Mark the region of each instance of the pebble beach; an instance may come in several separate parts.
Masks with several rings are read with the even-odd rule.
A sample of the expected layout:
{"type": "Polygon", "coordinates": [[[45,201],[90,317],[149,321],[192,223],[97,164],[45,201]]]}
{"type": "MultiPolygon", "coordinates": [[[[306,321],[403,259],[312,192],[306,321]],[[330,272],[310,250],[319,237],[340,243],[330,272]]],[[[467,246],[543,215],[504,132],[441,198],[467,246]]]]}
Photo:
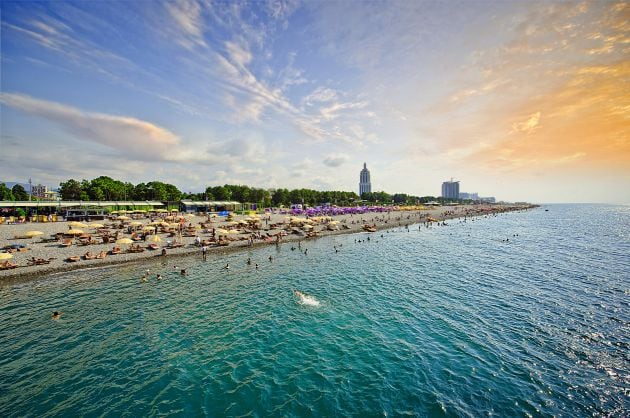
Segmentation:
{"type": "MultiPolygon", "coordinates": [[[[203,254],[195,236],[170,235],[166,233],[157,233],[160,239],[155,250],[147,249],[152,239],[136,241],[138,245],[145,250],[141,252],[128,252],[129,244],[102,243],[96,228],[84,228],[84,232],[92,237],[97,243],[82,245],[77,237],[67,246],[62,246],[60,240],[54,239],[55,235],[69,231],[72,227],[72,223],[62,221],[45,223],[0,224],[0,248],[9,252],[9,246],[16,244],[23,246],[22,250],[13,250],[9,262],[17,264],[17,268],[0,270],[0,283],[15,279],[28,279],[55,272],[133,262],[153,257],[177,257],[197,254],[200,260],[203,254]],[[84,259],[86,252],[94,254],[104,252],[108,255],[103,259],[84,259]],[[29,231],[38,231],[42,234],[29,238],[21,238],[29,231]],[[169,248],[168,241],[177,241],[184,245],[177,248],[169,248]],[[32,265],[33,258],[47,260],[45,264],[32,265]],[[115,246],[120,247],[123,253],[113,255],[111,251],[115,246]],[[79,257],[78,262],[67,261],[69,257],[79,257]],[[164,248],[167,255],[162,255],[164,248]]],[[[523,206],[496,205],[488,206],[470,206],[462,205],[453,207],[436,207],[424,210],[392,211],[388,212],[338,215],[321,219],[314,218],[306,227],[299,221],[305,217],[295,217],[292,223],[290,215],[278,213],[268,213],[261,215],[255,228],[242,227],[247,216],[240,215],[234,216],[229,220],[225,217],[209,217],[205,215],[185,215],[183,225],[195,227],[195,234],[201,240],[210,239],[212,227],[217,231],[231,231],[227,236],[229,246],[208,245],[208,257],[219,257],[229,251],[237,251],[247,247],[297,241],[344,233],[367,233],[363,226],[368,225],[379,230],[429,221],[438,223],[450,218],[484,216],[501,212],[524,209],[523,206]]],[[[147,217],[122,221],[114,217],[101,221],[95,221],[107,227],[120,230],[119,237],[130,237],[127,226],[129,222],[135,222],[133,230],[140,231],[153,220],[147,217]]]]}

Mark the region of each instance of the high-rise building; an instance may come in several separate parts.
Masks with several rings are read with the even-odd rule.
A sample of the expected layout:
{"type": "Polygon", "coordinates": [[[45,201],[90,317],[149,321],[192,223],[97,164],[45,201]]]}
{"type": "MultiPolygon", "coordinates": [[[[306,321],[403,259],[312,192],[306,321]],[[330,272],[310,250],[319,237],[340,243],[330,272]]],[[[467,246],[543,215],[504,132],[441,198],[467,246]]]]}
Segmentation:
{"type": "Polygon", "coordinates": [[[453,179],[450,180],[452,181],[447,181],[442,183],[442,196],[443,198],[454,199],[459,199],[459,181],[453,181],[453,179]]]}
{"type": "Polygon", "coordinates": [[[364,166],[360,173],[359,193],[359,197],[365,193],[371,193],[371,188],[370,173],[366,166],[366,163],[364,163],[364,166]]]}

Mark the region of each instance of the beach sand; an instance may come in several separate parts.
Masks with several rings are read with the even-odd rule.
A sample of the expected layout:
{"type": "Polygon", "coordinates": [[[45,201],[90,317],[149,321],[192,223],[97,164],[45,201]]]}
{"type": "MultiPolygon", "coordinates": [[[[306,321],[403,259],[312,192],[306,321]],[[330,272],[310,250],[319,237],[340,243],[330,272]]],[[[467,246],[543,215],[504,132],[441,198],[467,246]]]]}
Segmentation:
{"type": "MultiPolygon", "coordinates": [[[[159,256],[169,240],[176,239],[165,234],[159,234],[162,241],[157,243],[160,249],[136,253],[108,254],[105,259],[84,260],[82,256],[88,251],[97,254],[102,251],[110,251],[115,244],[99,244],[79,245],[75,243],[67,247],[62,247],[59,242],[44,242],[56,233],[69,231],[68,222],[5,224],[0,225],[0,248],[15,243],[25,245],[26,250],[15,252],[9,261],[17,263],[18,268],[0,271],[0,283],[17,280],[28,279],[55,272],[133,262],[159,256]],[[43,235],[27,239],[15,239],[32,230],[41,231],[43,235]],[[27,265],[33,257],[43,259],[52,259],[49,264],[37,265],[27,265]],[[81,256],[81,260],[76,262],[64,261],[71,256],[81,256]]],[[[385,213],[374,213],[337,215],[331,218],[337,223],[329,226],[340,229],[331,231],[326,228],[330,225],[314,223],[312,231],[316,231],[318,237],[310,238],[293,233],[302,229],[293,227],[285,230],[289,215],[276,213],[262,215],[259,233],[267,239],[255,239],[253,245],[275,245],[276,239],[274,235],[283,232],[288,235],[281,237],[281,242],[292,242],[336,234],[364,232],[363,225],[375,225],[378,230],[424,222],[429,217],[440,221],[448,219],[469,216],[483,216],[501,212],[527,209],[523,206],[497,205],[462,205],[460,206],[437,207],[420,211],[393,211],[385,213]],[[273,228],[269,225],[286,223],[273,228]]],[[[249,233],[227,235],[233,240],[228,246],[209,246],[208,257],[220,257],[228,251],[235,251],[250,247],[249,233]]],[[[168,248],[166,257],[171,258],[184,255],[197,254],[202,259],[201,248],[195,245],[195,237],[176,237],[185,245],[180,248],[168,248]]],[[[207,216],[185,216],[185,224],[197,225],[208,220],[207,216]]],[[[226,229],[230,227],[225,217],[213,218],[211,227],[226,229]]],[[[211,238],[210,232],[196,231],[202,240],[211,238]]],[[[84,228],[85,232],[91,233],[100,243],[101,239],[96,234],[94,229],[84,228]]],[[[96,222],[106,224],[119,224],[120,221],[105,220],[96,222]]],[[[234,216],[234,221],[244,220],[246,216],[234,216]]],[[[146,248],[150,242],[139,241],[140,246],[146,248]]],[[[130,246],[123,244],[116,244],[124,251],[130,246]]],[[[151,219],[138,219],[145,226],[151,219]]],[[[125,237],[130,237],[126,228],[121,230],[125,237]]]]}

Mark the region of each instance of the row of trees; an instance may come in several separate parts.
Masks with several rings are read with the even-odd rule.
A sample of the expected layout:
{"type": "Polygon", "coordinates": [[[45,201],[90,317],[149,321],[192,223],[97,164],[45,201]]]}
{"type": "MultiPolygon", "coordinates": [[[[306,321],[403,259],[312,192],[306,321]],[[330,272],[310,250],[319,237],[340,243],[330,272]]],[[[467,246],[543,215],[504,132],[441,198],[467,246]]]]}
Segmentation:
{"type": "MultiPolygon", "coordinates": [[[[310,206],[315,206],[327,203],[340,206],[354,205],[361,200],[376,204],[386,204],[393,203],[401,205],[423,203],[434,200],[443,201],[443,199],[430,196],[419,197],[405,194],[390,194],[383,192],[364,193],[360,198],[355,192],[337,191],[320,191],[309,189],[268,189],[255,188],[243,185],[228,185],[209,187],[202,193],[183,193],[174,185],[157,181],[136,184],[115,180],[105,175],[91,180],[83,180],[79,181],[72,179],[60,183],[60,193],[62,200],[103,201],[145,200],[168,201],[176,202],[185,199],[205,201],[236,201],[242,203],[255,203],[262,207],[277,206],[289,206],[293,204],[304,204],[310,206]]],[[[0,182],[0,200],[28,200],[28,194],[21,185],[17,184],[10,189],[0,182]]]]}
{"type": "Polygon", "coordinates": [[[188,199],[197,200],[236,201],[243,203],[255,203],[262,207],[279,206],[284,206],[288,207],[292,204],[304,204],[310,206],[316,206],[325,203],[329,203],[339,205],[347,205],[355,203],[359,200],[359,196],[355,193],[342,191],[320,191],[309,189],[298,189],[290,190],[285,188],[275,189],[268,189],[254,188],[242,185],[227,185],[206,188],[204,193],[191,194],[185,195],[188,199]]]}
{"type": "Polygon", "coordinates": [[[0,200],[5,201],[22,201],[29,200],[29,195],[26,191],[23,186],[19,184],[15,184],[12,188],[8,188],[5,183],[0,183],[0,200]]]}
{"type": "Polygon", "coordinates": [[[62,200],[79,200],[110,201],[137,200],[178,201],[184,196],[175,185],[156,181],[134,185],[131,183],[114,180],[106,176],[101,176],[90,181],[86,180],[78,181],[73,179],[60,183],[60,193],[62,200]]]}

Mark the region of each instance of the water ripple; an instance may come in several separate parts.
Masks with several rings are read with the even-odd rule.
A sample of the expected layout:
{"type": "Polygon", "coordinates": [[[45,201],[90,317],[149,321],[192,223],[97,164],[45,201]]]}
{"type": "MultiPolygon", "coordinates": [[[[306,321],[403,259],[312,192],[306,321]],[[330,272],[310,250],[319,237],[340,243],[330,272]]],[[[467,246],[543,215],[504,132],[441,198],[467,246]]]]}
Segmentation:
{"type": "Polygon", "coordinates": [[[627,206],[554,206],[534,211],[450,222],[448,227],[396,229],[375,234],[336,236],[302,243],[309,250],[308,257],[283,245],[210,258],[206,263],[187,257],[176,262],[189,268],[188,277],[160,262],[58,274],[32,282],[0,287],[0,313],[5,319],[0,336],[0,416],[62,416],[85,415],[136,416],[180,415],[187,416],[347,416],[475,416],[486,415],[627,416],[630,381],[630,258],[630,210],[627,206]],[[319,306],[300,305],[292,294],[295,288],[317,298],[319,306]],[[138,279],[146,267],[163,274],[164,280],[140,283],[138,279]],[[52,310],[63,310],[62,320],[52,322],[49,316],[52,310]],[[247,256],[260,265],[259,271],[244,263],[247,256]],[[220,269],[229,261],[230,271],[220,269]]]}

